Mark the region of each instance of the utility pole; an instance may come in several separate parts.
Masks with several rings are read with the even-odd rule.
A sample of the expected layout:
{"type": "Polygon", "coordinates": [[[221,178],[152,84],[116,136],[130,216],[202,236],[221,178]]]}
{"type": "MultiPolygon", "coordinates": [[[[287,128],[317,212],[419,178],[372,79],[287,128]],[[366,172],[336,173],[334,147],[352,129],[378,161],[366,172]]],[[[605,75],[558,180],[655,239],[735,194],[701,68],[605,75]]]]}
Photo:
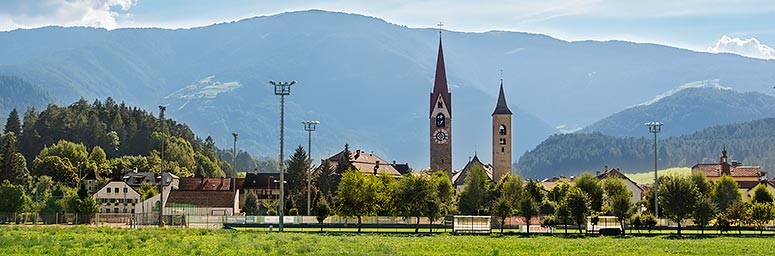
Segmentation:
{"type": "Polygon", "coordinates": [[[320,122],[315,120],[313,121],[303,121],[305,131],[309,132],[308,133],[308,164],[310,165],[308,169],[307,192],[307,216],[311,215],[311,177],[312,168],[311,149],[311,135],[312,131],[315,131],[316,127],[320,122]]]}
{"type": "Polygon", "coordinates": [[[236,184],[237,172],[236,162],[237,152],[237,145],[236,147],[238,134],[236,133],[232,133],[234,139],[233,158],[233,172],[231,180],[231,185],[232,191],[236,193],[236,187],[235,189],[236,184]]]}
{"type": "Polygon", "coordinates": [[[290,94],[290,87],[296,83],[296,81],[286,82],[280,82],[270,81],[268,82],[274,86],[274,94],[281,96],[281,108],[280,131],[280,157],[279,161],[280,167],[280,187],[279,185],[280,192],[280,196],[278,208],[279,208],[279,231],[283,232],[284,216],[284,157],[284,97],[290,94]]]}

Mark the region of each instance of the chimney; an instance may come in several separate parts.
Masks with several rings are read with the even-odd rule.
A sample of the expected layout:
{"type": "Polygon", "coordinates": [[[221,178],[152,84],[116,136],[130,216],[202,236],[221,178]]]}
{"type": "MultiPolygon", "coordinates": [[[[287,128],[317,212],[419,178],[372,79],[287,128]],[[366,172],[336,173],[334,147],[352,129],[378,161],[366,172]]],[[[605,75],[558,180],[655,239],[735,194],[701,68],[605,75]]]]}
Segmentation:
{"type": "Polygon", "coordinates": [[[607,172],[609,170],[607,165],[605,165],[604,168],[604,172],[607,172]]]}
{"type": "Polygon", "coordinates": [[[359,148],[357,151],[356,149],[356,154],[353,160],[355,160],[359,158],[361,151],[359,148]]]}
{"type": "MultiPolygon", "coordinates": [[[[600,171],[596,171],[596,176],[600,176],[600,171]]],[[[606,169],[607,171],[607,167],[606,165],[606,169]]]]}
{"type": "Polygon", "coordinates": [[[374,174],[375,176],[378,175],[378,172],[380,161],[376,161],[375,163],[374,170],[374,174]]]}
{"type": "Polygon", "coordinates": [[[394,167],[396,165],[396,161],[394,159],[393,163],[394,167]]]}

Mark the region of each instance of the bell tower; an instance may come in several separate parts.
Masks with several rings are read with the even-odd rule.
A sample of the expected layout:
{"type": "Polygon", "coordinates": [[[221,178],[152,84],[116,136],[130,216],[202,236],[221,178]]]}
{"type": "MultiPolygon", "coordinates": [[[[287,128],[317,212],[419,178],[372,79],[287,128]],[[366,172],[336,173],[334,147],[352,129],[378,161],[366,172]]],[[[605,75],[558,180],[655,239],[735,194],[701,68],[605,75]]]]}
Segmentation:
{"type": "Polygon", "coordinates": [[[433,90],[430,95],[429,135],[430,149],[430,167],[431,171],[444,170],[450,178],[452,175],[452,135],[451,130],[452,126],[451,109],[452,104],[451,99],[451,95],[449,92],[446,77],[441,37],[441,30],[439,30],[440,36],[435,77],[433,90]]]}
{"type": "Polygon", "coordinates": [[[512,125],[511,121],[512,113],[508,107],[505,99],[503,87],[503,79],[501,79],[500,89],[495,110],[492,115],[492,140],[493,178],[496,183],[506,174],[511,173],[512,157],[512,125]]]}

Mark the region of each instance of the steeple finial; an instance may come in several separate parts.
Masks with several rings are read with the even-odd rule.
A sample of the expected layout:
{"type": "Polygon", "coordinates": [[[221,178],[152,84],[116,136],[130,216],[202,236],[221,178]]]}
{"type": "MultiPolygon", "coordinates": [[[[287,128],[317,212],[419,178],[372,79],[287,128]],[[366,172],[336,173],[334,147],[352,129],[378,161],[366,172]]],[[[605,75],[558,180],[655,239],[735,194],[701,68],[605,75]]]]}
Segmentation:
{"type": "Polygon", "coordinates": [[[501,67],[500,72],[500,80],[502,86],[503,80],[503,70],[501,67]]]}
{"type": "Polygon", "coordinates": [[[440,21],[437,25],[438,27],[439,33],[441,36],[442,31],[442,27],[445,25],[441,22],[440,21]]]}

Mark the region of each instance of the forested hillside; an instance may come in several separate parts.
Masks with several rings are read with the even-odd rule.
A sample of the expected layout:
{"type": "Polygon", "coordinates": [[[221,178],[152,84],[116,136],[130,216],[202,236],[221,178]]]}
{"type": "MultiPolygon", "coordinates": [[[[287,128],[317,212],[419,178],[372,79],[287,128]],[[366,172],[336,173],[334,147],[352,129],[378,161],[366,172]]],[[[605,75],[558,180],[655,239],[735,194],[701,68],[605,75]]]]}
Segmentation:
{"type": "MultiPolygon", "coordinates": [[[[653,169],[653,137],[614,137],[596,133],[577,133],[553,135],[538,146],[521,157],[516,167],[517,172],[528,178],[542,178],[563,175],[567,176],[576,175],[583,171],[602,170],[605,165],[618,168],[625,172],[639,172],[653,169]]],[[[747,165],[761,165],[764,172],[775,166],[775,119],[771,118],[748,122],[710,127],[693,134],[663,139],[658,141],[659,169],[674,167],[689,167],[697,163],[716,163],[723,147],[729,151],[730,157],[747,165]]]]}
{"type": "Polygon", "coordinates": [[[34,108],[27,109],[21,121],[21,131],[14,131],[18,140],[18,149],[26,159],[33,175],[48,155],[57,155],[77,169],[96,169],[105,174],[126,172],[136,168],[140,171],[159,171],[161,142],[164,141],[164,169],[182,177],[222,177],[233,172],[228,162],[219,160],[214,142],[209,136],[203,140],[195,135],[188,126],[166,118],[164,126],[165,131],[162,136],[159,119],[151,112],[116,102],[108,97],[104,102],[97,100],[90,104],[84,98],[64,108],[53,104],[39,112],[34,108]],[[104,161],[93,161],[87,151],[103,151],[99,154],[104,161]]]}

